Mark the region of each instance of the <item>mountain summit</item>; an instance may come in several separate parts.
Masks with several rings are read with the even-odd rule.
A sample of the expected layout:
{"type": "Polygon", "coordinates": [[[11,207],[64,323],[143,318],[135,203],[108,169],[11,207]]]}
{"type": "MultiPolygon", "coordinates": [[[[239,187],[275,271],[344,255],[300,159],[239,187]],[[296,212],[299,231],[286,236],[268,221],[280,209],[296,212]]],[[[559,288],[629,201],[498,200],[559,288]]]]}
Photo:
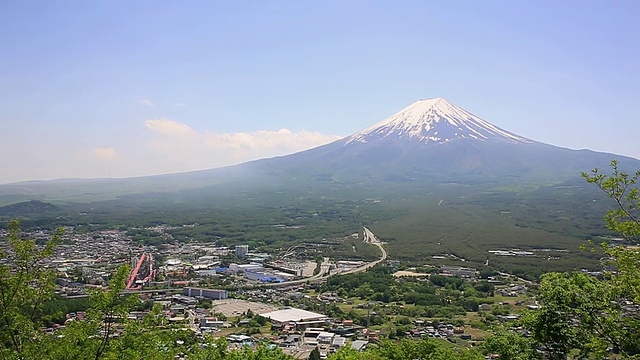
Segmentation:
{"type": "Polygon", "coordinates": [[[24,183],[0,186],[0,205],[4,199],[14,199],[19,201],[61,199],[90,194],[108,199],[121,195],[149,192],[166,192],[179,191],[183,194],[192,194],[199,199],[207,194],[242,194],[253,191],[260,194],[272,191],[278,194],[294,193],[341,197],[362,196],[369,198],[396,191],[406,194],[434,191],[435,187],[443,186],[447,189],[484,185],[495,189],[524,188],[527,183],[535,187],[568,182],[571,186],[583,182],[579,174],[590,169],[606,167],[613,158],[628,167],[624,171],[640,168],[639,160],[612,154],[594,152],[589,150],[573,150],[533,141],[500,128],[441,98],[431,98],[417,101],[382,121],[352,135],[312,149],[288,155],[258,160],[223,168],[129,179],[64,181],[60,182],[24,183]]]}
{"type": "Polygon", "coordinates": [[[611,160],[622,158],[611,154],[597,153],[586,150],[571,150],[534,141],[496,126],[442,98],[431,98],[417,101],[385,119],[352,135],[328,144],[296,154],[256,162],[255,166],[261,166],[266,172],[282,177],[309,178],[330,183],[354,184],[375,183],[452,183],[463,184],[529,182],[544,183],[561,182],[567,179],[580,179],[580,173],[586,169],[606,166],[611,160]]]}
{"type": "Polygon", "coordinates": [[[474,115],[442,98],[430,98],[417,101],[384,120],[365,129],[347,138],[345,144],[356,143],[368,143],[376,141],[397,139],[423,143],[443,143],[458,139],[472,139],[484,141],[496,141],[514,143],[532,143],[533,141],[504,130],[474,115]]]}

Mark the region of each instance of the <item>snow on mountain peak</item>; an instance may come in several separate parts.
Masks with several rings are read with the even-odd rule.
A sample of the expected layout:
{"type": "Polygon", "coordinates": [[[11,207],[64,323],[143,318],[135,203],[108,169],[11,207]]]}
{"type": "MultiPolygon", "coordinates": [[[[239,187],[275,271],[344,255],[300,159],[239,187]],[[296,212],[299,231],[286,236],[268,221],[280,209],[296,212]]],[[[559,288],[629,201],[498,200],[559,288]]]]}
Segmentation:
{"type": "Polygon", "coordinates": [[[365,129],[349,137],[346,144],[357,142],[365,143],[386,138],[406,139],[426,143],[441,143],[463,138],[484,141],[504,141],[514,143],[529,143],[533,141],[509,132],[498,127],[474,115],[442,98],[429,98],[417,101],[384,120],[365,129]]]}

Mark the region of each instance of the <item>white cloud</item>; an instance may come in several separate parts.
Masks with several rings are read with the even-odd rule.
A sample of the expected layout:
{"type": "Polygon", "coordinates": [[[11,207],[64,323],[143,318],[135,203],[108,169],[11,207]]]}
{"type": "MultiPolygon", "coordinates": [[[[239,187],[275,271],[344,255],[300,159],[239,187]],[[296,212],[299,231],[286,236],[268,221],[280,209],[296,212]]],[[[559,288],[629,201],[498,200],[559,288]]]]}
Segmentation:
{"type": "Polygon", "coordinates": [[[115,149],[111,148],[94,148],[92,152],[95,157],[102,160],[114,160],[118,158],[119,156],[115,149]]]}
{"type": "Polygon", "coordinates": [[[154,107],[154,102],[149,99],[143,99],[139,101],[141,102],[140,103],[149,107],[154,107]]]}
{"type": "MultiPolygon", "coordinates": [[[[38,179],[73,178],[101,178],[138,176],[206,169],[236,164],[251,160],[288,154],[314,147],[339,139],[339,136],[307,131],[292,131],[288,129],[272,130],[262,130],[251,132],[222,133],[213,131],[198,131],[185,124],[169,119],[151,119],[144,122],[142,129],[147,131],[142,138],[136,131],[122,132],[115,138],[94,137],[85,139],[89,145],[70,138],[65,141],[58,141],[45,149],[39,148],[35,145],[45,143],[46,137],[36,137],[30,140],[34,145],[25,147],[38,150],[27,155],[7,158],[6,168],[15,170],[0,174],[0,183],[38,179]],[[95,143],[104,145],[95,147],[95,143]]],[[[0,141],[0,149],[8,153],[14,149],[0,141]]],[[[0,138],[7,138],[6,134],[0,133],[0,138]]]]}
{"type": "Polygon", "coordinates": [[[150,151],[149,157],[157,157],[163,172],[182,171],[210,168],[229,165],[262,158],[288,154],[304,150],[331,142],[341,138],[341,136],[324,134],[302,130],[298,132],[294,132],[288,129],[272,130],[259,130],[254,132],[220,133],[212,131],[198,132],[187,125],[168,119],[151,119],[146,121],[145,125],[154,135],[151,142],[147,144],[150,151]]]}
{"type": "Polygon", "coordinates": [[[188,125],[176,122],[172,120],[164,119],[150,119],[145,122],[145,126],[150,129],[157,134],[173,136],[193,136],[197,135],[195,131],[191,129],[188,125]]]}

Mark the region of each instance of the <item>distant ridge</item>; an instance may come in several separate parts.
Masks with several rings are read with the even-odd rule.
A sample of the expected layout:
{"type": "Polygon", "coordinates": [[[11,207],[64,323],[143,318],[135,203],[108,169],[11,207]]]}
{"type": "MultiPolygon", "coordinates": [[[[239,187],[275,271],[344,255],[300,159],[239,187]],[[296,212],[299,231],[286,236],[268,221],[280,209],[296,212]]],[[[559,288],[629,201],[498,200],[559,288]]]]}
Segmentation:
{"type": "Polygon", "coordinates": [[[17,217],[25,216],[42,215],[59,209],[59,207],[55,205],[45,202],[37,200],[32,200],[30,201],[22,202],[4,206],[0,207],[0,216],[17,217]]]}
{"type": "Polygon", "coordinates": [[[179,198],[183,193],[199,199],[208,196],[233,196],[255,192],[262,194],[285,194],[297,191],[308,195],[335,196],[340,198],[357,196],[356,190],[369,196],[394,190],[407,194],[443,184],[500,188],[534,188],[571,182],[575,184],[583,183],[579,173],[596,168],[606,168],[612,159],[618,160],[624,171],[634,171],[640,168],[640,161],[629,157],[588,150],[572,150],[535,141],[496,126],[442,98],[431,98],[417,101],[383,120],[352,135],[328,144],[294,154],[252,161],[237,165],[200,171],[131,178],[79,180],[72,179],[0,185],[0,204],[9,204],[31,199],[52,200],[59,202],[114,200],[152,193],[159,197],[172,194],[179,198]]]}

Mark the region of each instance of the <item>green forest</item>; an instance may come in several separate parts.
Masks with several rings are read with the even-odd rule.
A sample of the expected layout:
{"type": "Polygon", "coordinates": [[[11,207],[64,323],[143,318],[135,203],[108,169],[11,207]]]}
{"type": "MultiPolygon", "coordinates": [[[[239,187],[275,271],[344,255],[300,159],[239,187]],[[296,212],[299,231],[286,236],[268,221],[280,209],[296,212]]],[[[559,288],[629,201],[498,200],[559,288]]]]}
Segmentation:
{"type": "MultiPolygon", "coordinates": [[[[38,246],[34,240],[24,239],[18,221],[12,221],[0,252],[0,353],[3,359],[283,359],[290,358],[266,341],[255,348],[230,349],[224,339],[201,336],[166,323],[155,305],[141,321],[127,319],[129,312],[145,306],[137,297],[123,292],[129,268],[123,265],[115,271],[107,288],[93,290],[86,305],[86,318],[67,322],[65,328],[51,335],[40,330],[67,308],[55,296],[55,270],[43,267],[43,261],[52,255],[60,236],[38,246]]],[[[589,245],[583,251],[602,252],[606,272],[598,277],[576,272],[553,272],[542,274],[539,286],[540,309],[523,312],[519,320],[492,326],[491,335],[482,343],[472,347],[445,346],[433,340],[397,341],[390,337],[360,352],[344,347],[328,359],[480,359],[489,354],[496,354],[501,359],[586,359],[593,358],[640,359],[640,254],[636,247],[614,246],[604,243],[589,245]]],[[[492,292],[492,285],[482,281],[472,285],[461,280],[432,275],[428,282],[410,281],[398,283],[391,280],[388,268],[373,268],[364,274],[332,277],[322,286],[323,290],[357,296],[363,299],[386,302],[400,301],[422,307],[423,311],[475,311],[478,302],[492,292]]],[[[608,228],[631,242],[637,242],[640,232],[640,196],[636,186],[640,171],[631,175],[618,170],[614,161],[610,176],[597,170],[582,175],[588,182],[598,187],[619,206],[604,217],[608,228]]]]}

